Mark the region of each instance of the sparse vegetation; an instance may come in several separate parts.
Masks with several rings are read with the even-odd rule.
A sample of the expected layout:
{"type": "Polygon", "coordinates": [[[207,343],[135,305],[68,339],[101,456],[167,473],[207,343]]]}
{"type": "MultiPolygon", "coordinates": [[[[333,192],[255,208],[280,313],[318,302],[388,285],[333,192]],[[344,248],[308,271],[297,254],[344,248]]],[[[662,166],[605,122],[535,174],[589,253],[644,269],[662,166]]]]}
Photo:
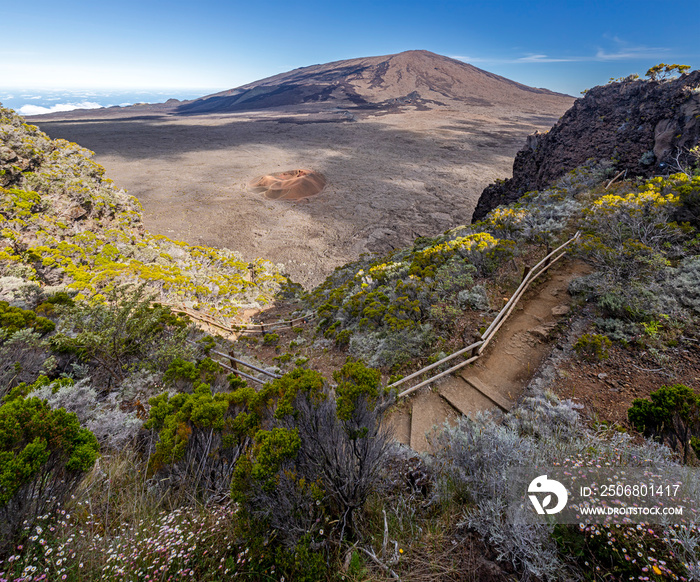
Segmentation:
{"type": "Polygon", "coordinates": [[[574,343],[574,348],[580,357],[592,360],[603,360],[609,358],[609,349],[612,342],[607,336],[599,334],[585,334],[574,343]]]}
{"type": "Polygon", "coordinates": [[[652,67],[646,72],[645,76],[654,81],[667,79],[671,77],[676,73],[681,75],[686,73],[692,68],[688,65],[669,64],[661,63],[652,67]]]}

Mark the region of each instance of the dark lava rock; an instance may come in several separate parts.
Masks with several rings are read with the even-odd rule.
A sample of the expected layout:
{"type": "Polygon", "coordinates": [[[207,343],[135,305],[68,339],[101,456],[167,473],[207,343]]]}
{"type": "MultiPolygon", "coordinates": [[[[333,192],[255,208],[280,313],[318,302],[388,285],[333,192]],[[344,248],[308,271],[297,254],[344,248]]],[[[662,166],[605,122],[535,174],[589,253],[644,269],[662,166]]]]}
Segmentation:
{"type": "Polygon", "coordinates": [[[514,202],[527,192],[546,188],[559,178],[589,160],[613,160],[616,171],[627,170],[627,177],[636,176],[648,177],[674,168],[676,155],[698,144],[700,140],[700,70],[675,79],[658,81],[636,80],[618,82],[592,88],[572,106],[548,133],[536,133],[528,137],[526,146],[516,155],[513,167],[513,177],[490,185],[482,192],[471,222],[483,219],[494,207],[514,202]]]}

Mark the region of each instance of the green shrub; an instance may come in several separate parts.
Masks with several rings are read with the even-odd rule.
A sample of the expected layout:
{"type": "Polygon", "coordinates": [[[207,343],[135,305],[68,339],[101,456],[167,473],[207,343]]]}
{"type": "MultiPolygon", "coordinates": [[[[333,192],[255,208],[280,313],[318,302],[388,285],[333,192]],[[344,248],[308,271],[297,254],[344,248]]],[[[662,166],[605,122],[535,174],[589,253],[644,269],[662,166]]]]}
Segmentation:
{"type": "Polygon", "coordinates": [[[667,79],[673,77],[675,72],[682,75],[687,73],[691,68],[691,65],[668,64],[660,63],[648,69],[645,75],[647,77],[652,81],[667,79]]]}
{"type": "Polygon", "coordinates": [[[613,341],[618,342],[624,346],[628,345],[637,339],[641,332],[640,325],[636,323],[613,318],[595,319],[595,324],[596,328],[613,341]]]}
{"type": "Polygon", "coordinates": [[[574,349],[579,356],[590,361],[598,361],[608,359],[609,355],[609,349],[612,343],[608,337],[600,334],[584,334],[574,345],[574,349]]]}
{"type": "Polygon", "coordinates": [[[255,396],[255,392],[239,379],[231,377],[232,391],[213,394],[207,384],[199,383],[192,394],[179,393],[171,397],[164,393],[149,400],[151,406],[149,418],[143,427],[158,431],[158,440],[149,463],[149,473],[166,473],[170,484],[188,488],[206,497],[227,491],[236,461],[245,450],[257,426],[256,415],[244,411],[255,396]]]}
{"type": "Polygon", "coordinates": [[[177,356],[173,360],[163,376],[163,382],[175,387],[180,392],[186,391],[190,392],[202,384],[206,384],[213,387],[224,376],[224,369],[216,362],[210,358],[206,357],[196,363],[189,361],[177,356]]]}
{"type": "Polygon", "coordinates": [[[282,354],[273,358],[273,360],[281,364],[284,364],[290,362],[293,356],[293,354],[288,352],[283,354],[282,354]]]}
{"type": "Polygon", "coordinates": [[[379,391],[379,374],[357,362],[350,362],[336,375],[339,385],[334,398],[320,375],[313,370],[297,369],[267,385],[263,390],[268,406],[266,415],[245,458],[240,459],[232,483],[232,497],[241,504],[250,520],[263,523],[278,533],[280,544],[289,549],[297,547],[308,535],[318,543],[331,537],[342,538],[348,535],[357,535],[355,516],[361,511],[370,493],[376,490],[380,477],[379,472],[388,450],[389,440],[381,425],[381,419],[391,400],[379,391]]]}
{"type": "Polygon", "coordinates": [[[346,329],[337,334],[335,339],[337,346],[346,346],[348,345],[353,334],[352,330],[346,329]]]}
{"type": "Polygon", "coordinates": [[[263,344],[266,345],[273,346],[278,344],[280,338],[279,334],[273,333],[268,333],[264,335],[263,340],[263,344]]]}
{"type": "Polygon", "coordinates": [[[363,404],[374,406],[380,393],[381,376],[378,370],[368,368],[360,362],[348,362],[338,371],[334,372],[334,379],[338,384],[336,389],[337,415],[341,420],[348,421],[357,413],[357,407],[363,404]]]}
{"type": "Polygon", "coordinates": [[[90,431],[81,427],[75,414],[67,413],[64,409],[51,410],[46,402],[37,398],[16,398],[0,407],[0,534],[0,539],[7,543],[14,541],[23,525],[29,529],[39,515],[49,512],[64,500],[81,479],[84,473],[92,467],[97,457],[99,446],[96,438],[90,431]]]}
{"type": "Polygon", "coordinates": [[[10,334],[25,328],[31,328],[43,335],[49,333],[55,329],[55,324],[49,319],[38,315],[33,310],[27,310],[12,306],[6,301],[0,301],[0,328],[4,329],[10,334]]]}
{"type": "Polygon", "coordinates": [[[51,344],[56,352],[72,356],[95,367],[93,380],[106,379],[109,385],[120,383],[133,368],[166,369],[175,356],[191,353],[191,349],[186,346],[187,322],[173,314],[169,308],[152,302],[144,287],[134,288],[125,286],[116,288],[105,297],[106,302],[96,301],[92,303],[82,302],[66,308],[62,316],[62,324],[59,332],[51,338],[51,344]]]}
{"type": "Polygon", "coordinates": [[[690,452],[693,447],[692,438],[700,436],[700,398],[687,386],[680,384],[663,386],[658,390],[650,394],[650,400],[642,399],[635,399],[628,411],[628,417],[632,425],[646,436],[651,436],[669,444],[672,449],[682,452],[684,462],[688,462],[690,452]]]}

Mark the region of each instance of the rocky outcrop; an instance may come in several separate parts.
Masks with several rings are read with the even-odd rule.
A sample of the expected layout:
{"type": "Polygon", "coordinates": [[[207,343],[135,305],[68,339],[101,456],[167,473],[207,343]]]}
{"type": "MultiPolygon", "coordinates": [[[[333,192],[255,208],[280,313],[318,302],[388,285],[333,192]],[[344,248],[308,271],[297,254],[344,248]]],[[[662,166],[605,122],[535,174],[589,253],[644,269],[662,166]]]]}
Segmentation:
{"type": "Polygon", "coordinates": [[[548,133],[529,135],[526,146],[516,155],[513,167],[513,177],[490,185],[482,193],[471,221],[481,220],[492,209],[499,205],[514,202],[527,191],[543,189],[568,172],[591,159],[612,161],[618,171],[627,170],[627,176],[648,176],[673,171],[676,155],[698,144],[700,137],[700,71],[695,71],[674,80],[658,81],[634,80],[618,82],[593,88],[574,104],[548,133]]]}

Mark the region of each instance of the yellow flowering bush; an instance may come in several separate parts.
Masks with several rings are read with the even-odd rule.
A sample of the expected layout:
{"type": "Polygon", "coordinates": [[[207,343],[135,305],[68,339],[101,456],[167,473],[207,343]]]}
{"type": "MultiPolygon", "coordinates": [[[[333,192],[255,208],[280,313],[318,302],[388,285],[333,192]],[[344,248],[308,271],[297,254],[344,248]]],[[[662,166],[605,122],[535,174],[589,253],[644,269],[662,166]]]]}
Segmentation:
{"type": "Polygon", "coordinates": [[[487,217],[486,221],[497,235],[504,238],[512,238],[518,234],[523,228],[523,222],[528,214],[527,210],[522,208],[504,207],[498,207],[491,211],[487,217]]]}
{"type": "Polygon", "coordinates": [[[0,163],[0,275],[13,275],[51,284],[60,283],[78,291],[78,299],[127,283],[147,282],[151,288],[159,292],[161,300],[200,306],[233,318],[242,306],[267,302],[285,280],[269,261],[257,260],[251,266],[238,254],[229,250],[190,245],[147,233],[143,228],[140,203],[104,178],[104,169],[91,159],[92,152],[65,140],[51,140],[34,126],[26,125],[11,111],[0,107],[0,138],[4,147],[13,150],[17,158],[23,159],[22,167],[0,163]]]}

